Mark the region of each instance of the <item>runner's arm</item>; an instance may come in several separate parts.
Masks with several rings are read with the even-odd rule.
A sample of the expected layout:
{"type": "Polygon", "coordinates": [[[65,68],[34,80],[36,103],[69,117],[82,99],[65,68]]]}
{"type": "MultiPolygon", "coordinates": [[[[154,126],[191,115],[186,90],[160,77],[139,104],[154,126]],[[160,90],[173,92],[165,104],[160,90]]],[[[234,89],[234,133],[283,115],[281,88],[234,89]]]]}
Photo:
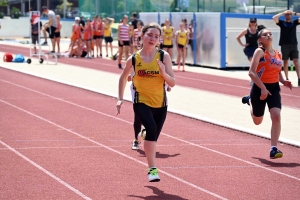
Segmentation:
{"type": "Polygon", "coordinates": [[[258,76],[256,72],[260,59],[264,56],[264,52],[261,48],[257,48],[254,53],[250,66],[249,71],[249,73],[248,73],[253,82],[262,90],[265,89],[265,86],[258,76]]]}

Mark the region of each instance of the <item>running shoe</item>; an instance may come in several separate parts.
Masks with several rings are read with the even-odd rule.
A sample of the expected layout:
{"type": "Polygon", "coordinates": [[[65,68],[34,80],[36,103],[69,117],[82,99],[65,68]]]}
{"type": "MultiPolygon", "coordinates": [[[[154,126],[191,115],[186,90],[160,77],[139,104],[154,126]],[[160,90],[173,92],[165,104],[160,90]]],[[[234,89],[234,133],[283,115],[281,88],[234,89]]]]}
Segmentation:
{"type": "Polygon", "coordinates": [[[244,104],[246,104],[250,105],[250,95],[242,97],[242,103],[244,104]]]}
{"type": "Polygon", "coordinates": [[[48,45],[48,44],[45,40],[45,42],[40,45],[44,46],[48,45]]]}
{"type": "Polygon", "coordinates": [[[143,129],[139,134],[140,137],[144,140],[145,140],[146,134],[146,129],[143,129]]]}
{"type": "Polygon", "coordinates": [[[283,153],[275,147],[273,147],[270,152],[270,159],[272,159],[281,158],[283,155],[283,153]]]}
{"type": "Polygon", "coordinates": [[[132,145],[132,150],[138,150],[139,148],[139,141],[137,140],[133,140],[132,145]]]}
{"type": "Polygon", "coordinates": [[[151,168],[150,170],[149,168],[148,177],[149,182],[158,182],[160,181],[160,177],[159,177],[157,168],[151,168]]]}
{"type": "Polygon", "coordinates": [[[298,87],[300,87],[300,78],[298,81],[298,87]]]}
{"type": "Polygon", "coordinates": [[[121,64],[118,64],[118,68],[121,69],[123,69],[121,64]]]}

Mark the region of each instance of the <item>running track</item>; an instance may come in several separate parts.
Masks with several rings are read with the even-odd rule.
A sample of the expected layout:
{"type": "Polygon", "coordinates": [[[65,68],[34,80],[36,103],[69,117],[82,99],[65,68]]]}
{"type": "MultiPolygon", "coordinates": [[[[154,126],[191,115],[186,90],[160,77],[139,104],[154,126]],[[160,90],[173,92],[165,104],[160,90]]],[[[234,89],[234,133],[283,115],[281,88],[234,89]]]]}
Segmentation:
{"type": "MultiPolygon", "coordinates": [[[[216,92],[218,93],[240,97],[249,94],[250,90],[249,81],[224,77],[205,74],[188,72],[179,72],[175,71],[176,80],[176,84],[179,85],[203,90],[216,92]]],[[[117,68],[117,62],[111,60],[96,58],[98,59],[80,59],[60,58],[58,61],[59,63],[66,64],[100,70],[119,74],[121,70],[117,68]]],[[[292,91],[285,87],[281,87],[282,93],[281,91],[283,105],[295,108],[300,108],[300,88],[294,87],[292,91]]],[[[7,45],[0,45],[0,51],[5,52],[9,52],[14,54],[21,53],[25,56],[29,57],[29,49],[24,47],[18,47],[7,45]]],[[[126,64],[124,62],[123,66],[126,64]]]]}
{"type": "MultiPolygon", "coordinates": [[[[0,198],[6,199],[72,199],[214,199],[298,199],[300,195],[299,158],[300,149],[287,145],[279,146],[285,154],[284,158],[277,160],[268,160],[268,152],[269,140],[264,139],[169,113],[168,117],[158,144],[157,160],[162,180],[160,183],[148,183],[146,178],[146,161],[143,150],[137,152],[130,149],[130,144],[132,136],[132,109],[130,103],[125,103],[120,116],[115,116],[115,99],[91,92],[7,70],[0,68],[0,105],[1,113],[0,139],[1,146],[0,198]]],[[[180,73],[185,76],[193,73],[180,73]]]]}

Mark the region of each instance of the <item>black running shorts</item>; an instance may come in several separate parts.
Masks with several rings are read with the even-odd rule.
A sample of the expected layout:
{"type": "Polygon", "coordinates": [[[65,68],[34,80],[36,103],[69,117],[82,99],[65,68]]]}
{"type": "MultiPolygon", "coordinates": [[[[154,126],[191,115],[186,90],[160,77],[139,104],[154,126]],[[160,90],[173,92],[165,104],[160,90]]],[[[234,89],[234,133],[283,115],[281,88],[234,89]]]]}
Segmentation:
{"type": "Polygon", "coordinates": [[[268,95],[268,97],[264,100],[260,100],[261,93],[261,89],[255,84],[253,84],[250,94],[250,98],[252,106],[253,114],[254,116],[259,117],[263,116],[265,111],[265,107],[267,103],[269,110],[275,107],[281,109],[282,105],[281,103],[280,88],[278,81],[277,83],[263,83],[272,95],[268,95]]]}

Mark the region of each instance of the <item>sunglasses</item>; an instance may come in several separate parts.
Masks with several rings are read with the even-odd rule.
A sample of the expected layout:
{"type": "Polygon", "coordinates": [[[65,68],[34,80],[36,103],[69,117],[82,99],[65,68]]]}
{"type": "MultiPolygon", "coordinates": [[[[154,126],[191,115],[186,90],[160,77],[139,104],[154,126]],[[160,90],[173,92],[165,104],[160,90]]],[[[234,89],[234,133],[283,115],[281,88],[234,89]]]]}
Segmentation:
{"type": "Polygon", "coordinates": [[[256,23],[256,21],[250,21],[250,23],[256,23]]]}
{"type": "Polygon", "coordinates": [[[288,16],[292,14],[290,14],[285,14],[285,16],[288,16]]]}

